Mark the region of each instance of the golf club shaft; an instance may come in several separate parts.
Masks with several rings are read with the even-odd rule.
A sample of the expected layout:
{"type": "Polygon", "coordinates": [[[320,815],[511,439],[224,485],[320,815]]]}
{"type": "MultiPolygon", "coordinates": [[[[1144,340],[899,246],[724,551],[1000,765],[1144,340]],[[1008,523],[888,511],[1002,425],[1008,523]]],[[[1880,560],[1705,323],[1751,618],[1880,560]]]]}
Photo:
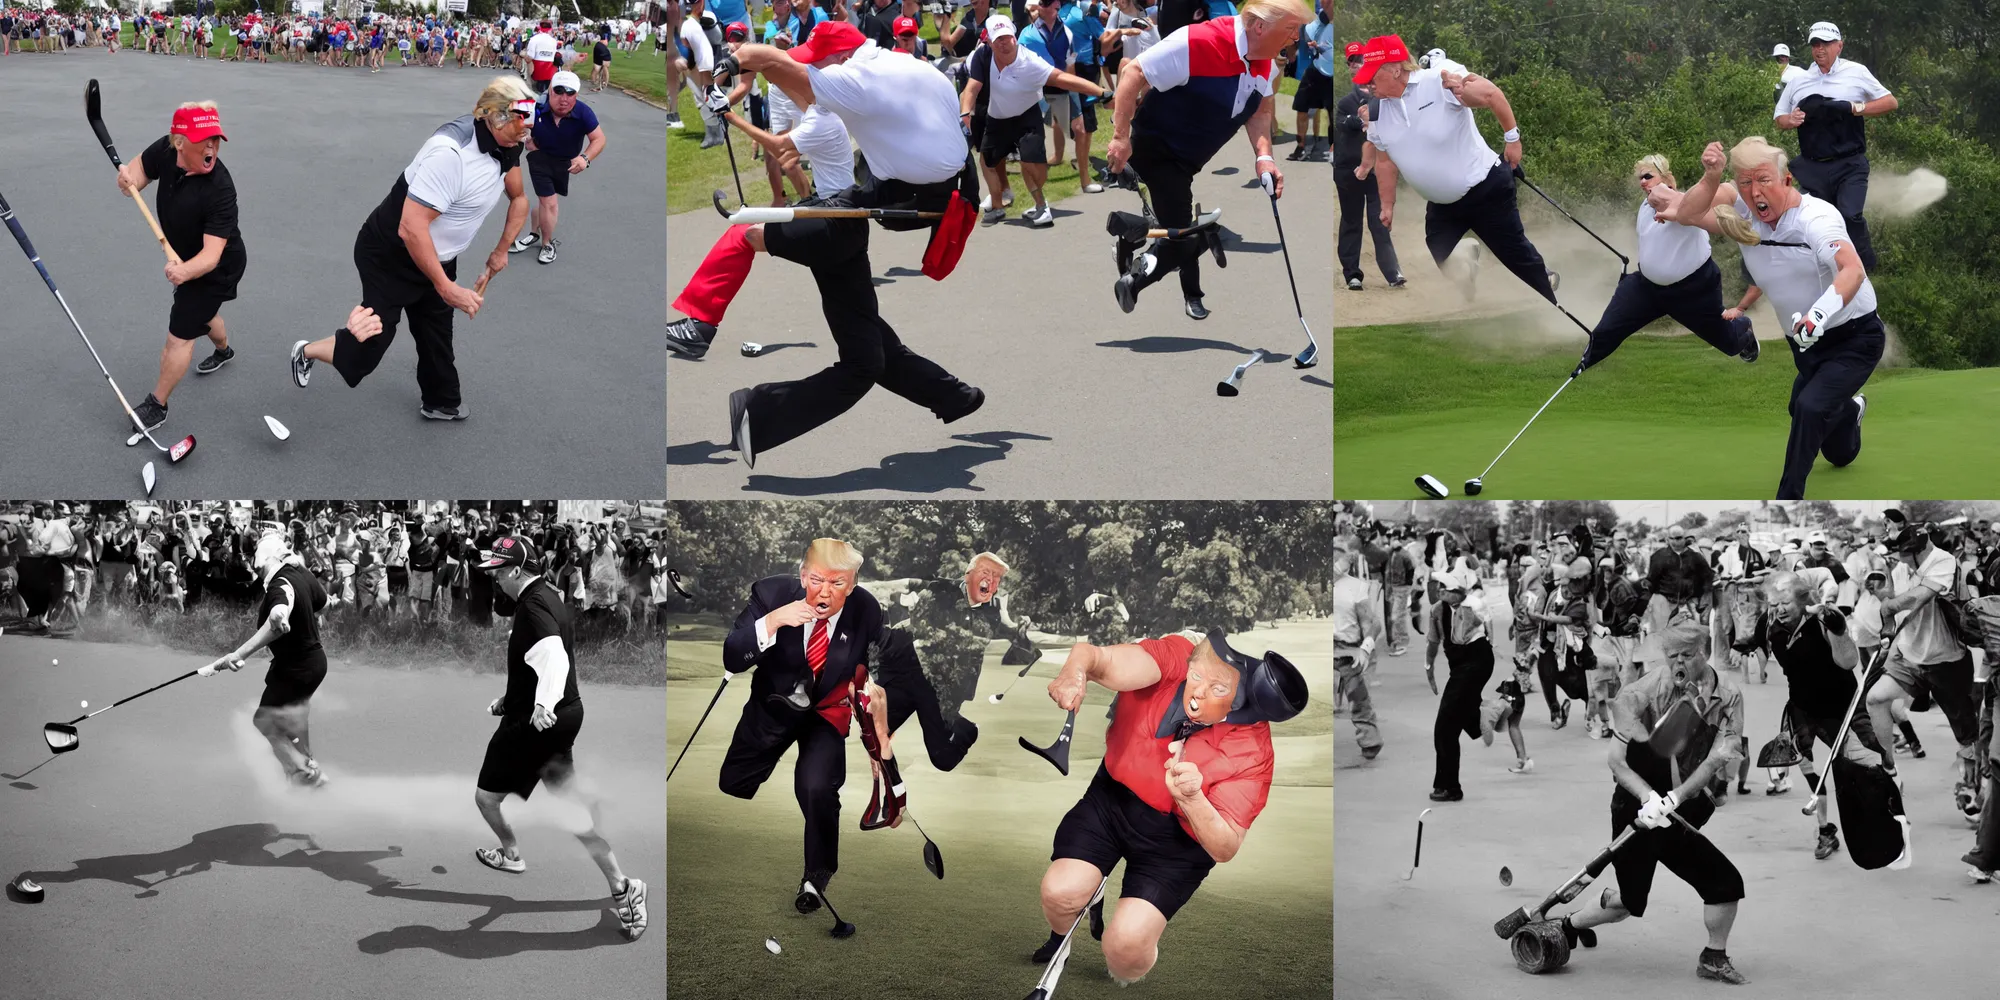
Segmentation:
{"type": "Polygon", "coordinates": [[[1107,874],[1100,881],[1090,900],[1079,910],[1070,927],[1065,934],[1062,942],[1038,984],[1038,988],[1052,990],[1052,984],[1059,976],[1068,956],[1071,941],[1075,931],[1091,908],[1101,899],[1109,878],[1107,874]]]}
{"type": "Polygon", "coordinates": [[[1299,320],[1309,339],[1309,349],[1301,354],[1308,358],[1317,358],[1317,343],[1303,314],[1302,304],[1297,290],[1295,278],[1289,256],[1288,246],[1283,229],[1276,195],[1274,191],[1269,198],[1290,288],[1299,320]]]}
{"type": "Polygon", "coordinates": [[[199,673],[198,669],[183,674],[127,697],[102,708],[70,721],[67,725],[75,725],[92,717],[188,678],[195,676],[199,673]]]}
{"type": "MultiPolygon", "coordinates": [[[[86,117],[116,171],[121,170],[123,163],[102,119],[100,98],[96,80],[92,79],[87,87],[86,117]]],[[[170,263],[179,263],[180,259],[170,246],[155,216],[147,207],[139,190],[133,189],[128,192],[138,207],[170,263]]]]}
{"type": "Polygon", "coordinates": [[[1525,173],[1516,167],[1513,172],[1520,181],[1528,186],[1559,212],[1611,252],[1621,261],[1621,265],[1629,266],[1629,259],[1614,247],[1600,237],[1586,225],[1569,213],[1531,181],[1526,178],[1525,173]]]}
{"type": "Polygon", "coordinates": [[[669,782],[673,773],[690,748],[706,719],[715,706],[734,675],[725,670],[722,680],[710,702],[696,725],[683,749],[670,769],[668,776],[669,782]]]}
{"type": "Polygon", "coordinates": [[[720,128],[723,133],[732,171],[732,176],[738,191],[738,198],[739,204],[747,204],[733,148],[733,142],[730,137],[730,127],[725,114],[711,113],[716,115],[720,128]]]}
{"type": "Polygon", "coordinates": [[[1548,400],[1543,404],[1523,427],[1482,472],[1478,478],[1482,480],[1511,448],[1512,444],[1517,442],[1540,416],[1562,393],[1576,378],[1576,374],[1572,373],[1548,400]]]}

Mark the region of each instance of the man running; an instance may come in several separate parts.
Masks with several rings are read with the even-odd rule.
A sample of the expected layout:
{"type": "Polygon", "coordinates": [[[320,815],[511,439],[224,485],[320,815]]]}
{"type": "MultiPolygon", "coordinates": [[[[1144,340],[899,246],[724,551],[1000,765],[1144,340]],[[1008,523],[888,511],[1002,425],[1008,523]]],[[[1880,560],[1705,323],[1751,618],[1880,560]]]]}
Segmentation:
{"type": "Polygon", "coordinates": [[[1335,646],[1334,664],[1338,681],[1338,695],[1345,705],[1364,759],[1373,760],[1381,751],[1383,743],[1364,674],[1383,634],[1379,602],[1374,597],[1367,582],[1349,574],[1354,556],[1344,552],[1335,554],[1331,568],[1332,578],[1333,634],[1335,646]]]}
{"type": "Polygon", "coordinates": [[[575,73],[565,70],[553,75],[545,99],[538,108],[526,147],[528,173],[538,201],[530,215],[527,230],[508,248],[510,253],[522,252],[541,242],[538,263],[549,264],[556,260],[559,243],[554,237],[559,211],[559,198],[568,196],[570,177],[587,170],[602,153],[607,139],[594,111],[577,97],[580,81],[575,73]]]}
{"type": "Polygon", "coordinates": [[[257,540],[252,566],[262,579],[263,597],[258,609],[259,629],[235,649],[198,669],[201,676],[214,676],[219,669],[239,670],[248,656],[268,646],[272,654],[263,692],[252,722],[269,743],[288,780],[306,787],[322,787],[327,779],[311,751],[308,724],[309,700],[325,679],[328,664],[318,633],[318,615],[328,604],[328,594],[305,567],[303,559],[288,548],[284,534],[274,526],[257,540]]]}
{"type": "MultiPolygon", "coordinates": [[[[746,465],[754,468],[756,457],[840,416],[877,385],[927,409],[947,425],[970,415],[984,403],[984,393],[907,348],[879,312],[868,252],[869,220],[809,218],[785,223],[729,226],[673,304],[686,318],[668,324],[667,349],[689,359],[705,354],[729,305],[747,278],[756,252],[764,252],[808,266],[817,282],[828,326],[841,351],[839,362],[805,379],[736,390],[729,398],[729,434],[746,465]]],[[[831,206],[942,212],[957,191],[968,209],[977,194],[971,159],[959,124],[957,94],[948,79],[929,65],[877,47],[850,24],[833,20],[816,27],[808,41],[789,50],[749,43],[717,62],[718,76],[760,73],[802,108],[813,104],[842,118],[868,169],[857,171],[856,184],[828,201],[831,206]]],[[[884,228],[899,231],[938,225],[927,221],[882,221],[884,228]]],[[[932,241],[963,239],[934,229],[932,241]]]]}
{"type": "Polygon", "coordinates": [[[1074,645],[1048,691],[1056,705],[1071,712],[1080,709],[1090,682],[1119,693],[1102,763],[1080,801],[1066,814],[1054,834],[1053,860],[1041,881],[1041,909],[1051,933],[1032,960],[1049,963],[1081,913],[1089,906],[1091,935],[1101,940],[1109,975],[1123,987],[1144,978],[1158,960],[1158,943],[1170,920],[1186,905],[1213,868],[1234,858],[1268,800],[1274,768],[1270,726],[1296,717],[1308,701],[1305,678],[1284,656],[1268,650],[1260,659],[1234,650],[1218,628],[1197,643],[1178,635],[1115,646],[1074,645]],[[1107,926],[1093,898],[1121,860],[1127,864],[1117,906],[1107,926]]]}
{"type": "Polygon", "coordinates": [[[884,668],[875,674],[889,693],[891,731],[916,713],[924,729],[927,748],[940,771],[956,765],[978,737],[978,727],[962,715],[962,705],[974,698],[987,648],[992,641],[1024,641],[1030,622],[1013,616],[1001,584],[1010,567],[991,551],[974,555],[962,580],[943,579],[930,581],[918,592],[906,627],[921,655],[921,669],[909,677],[884,668]]]}
{"type": "Polygon", "coordinates": [[[362,305],[380,318],[380,332],[346,328],[318,341],[294,343],[290,365],[294,383],[305,388],[314,362],[330,362],[352,388],[376,369],[393,342],[399,317],[407,311],[416,352],[422,417],[435,420],[463,420],[469,415],[462,400],[453,344],[453,310],[475,317],[484,301],[477,287],[507,267],[508,249],[527,219],[529,207],[518,160],[534,120],[537,102],[518,77],[500,76],[486,86],[471,113],[441,126],[424,144],[359,230],[353,254],[363,287],[362,305]],[[506,222],[474,290],[456,284],[458,259],[476,237],[481,223],[504,196],[509,201],[506,222]]]}
{"type": "Polygon", "coordinates": [[[1487,624],[1478,605],[1467,596],[1472,584],[1451,571],[1436,575],[1439,597],[1426,628],[1428,643],[1425,667],[1427,678],[1433,678],[1437,653],[1441,647],[1447,657],[1448,677],[1441,694],[1433,729],[1436,762],[1430,801],[1455,802],[1465,798],[1459,779],[1460,734],[1481,737],[1490,746],[1498,719],[1482,710],[1481,690],[1493,673],[1494,657],[1487,624]]]}
{"type": "Polygon", "coordinates": [[[1864,65],[1840,58],[1845,44],[1840,30],[1833,22],[1819,21],[1808,32],[1813,64],[1784,85],[1773,114],[1777,128],[1798,131],[1801,155],[1790,160],[1789,169],[1803,191],[1832,204],[1839,210],[1863,267],[1872,272],[1877,266],[1864,214],[1870,166],[1866,154],[1865,118],[1885,115],[1899,108],[1899,101],[1864,65]]]}
{"type": "MultiPolygon", "coordinates": [[[[968,78],[960,98],[961,115],[970,141],[970,123],[982,92],[991,88],[979,151],[990,191],[998,192],[1002,202],[988,211],[986,221],[997,222],[1010,195],[1006,178],[1006,156],[1011,153],[1019,154],[1023,181],[1036,206],[1022,217],[1034,227],[1050,227],[1055,219],[1043,193],[1050,165],[1043,143],[1043,116],[1038,107],[1046,89],[1094,94],[1100,101],[1111,93],[1094,82],[1057,69],[1016,40],[1014,24],[1006,15],[994,14],[986,24],[987,46],[974,52],[968,64],[968,78]]],[[[1067,92],[1052,99],[1067,100],[1067,92]]]]}
{"type": "Polygon", "coordinates": [[[248,260],[238,224],[237,193],[229,170],[219,159],[220,144],[226,140],[214,102],[183,103],[174,113],[170,132],[117,170],[118,189],[130,197],[155,180],[161,183],[156,198],[157,218],[171,250],[164,276],[176,288],[156,386],[133,410],[143,428],[151,431],[166,422],[169,397],[190,366],[194,340],[206,336],[212,344],[211,354],[195,365],[197,374],[212,374],[235,357],[219,308],[235,297],[248,260]]]}
{"type": "Polygon", "coordinates": [[[647,927],[646,884],[623,874],[607,840],[601,835],[601,802],[578,782],[572,751],[585,717],[575,672],[573,613],[541,573],[539,554],[527,538],[510,534],[499,539],[477,568],[491,575],[495,585],[516,603],[508,639],[506,693],[489,704],[488,713],[501,719],[488,745],[477,781],[475,800],[480,813],[499,840],[499,847],[475,850],[476,859],[488,867],[511,874],[526,871],[514,832],[502,812],[502,803],[510,793],[526,800],[540,783],[556,796],[582,805],[590,815],[591,827],[576,835],[603,874],[612,893],[612,908],[627,939],[636,941],[647,927]]]}
{"type": "Polygon", "coordinates": [[[1958,565],[1952,554],[1935,544],[1931,524],[1910,524],[1897,510],[1884,543],[1899,559],[1892,579],[1894,596],[1880,600],[1885,635],[1894,632],[1893,648],[1885,666],[1885,675],[1874,682],[1865,698],[1875,733],[1892,731],[1892,705],[1899,700],[1925,698],[1934,702],[1946,717],[1958,746],[1961,770],[1954,793],[1955,806],[1962,812],[1976,800],[1978,784],[1976,766],[1979,723],[1972,654],[1948,626],[1941,602],[1957,597],[1958,565]]]}
{"type": "MultiPolygon", "coordinates": [[[[1194,225],[1192,181],[1239,130],[1247,136],[1254,159],[1253,172],[1271,198],[1283,197],[1284,178],[1271,151],[1276,57],[1313,15],[1307,0],[1247,0],[1237,17],[1216,18],[1173,32],[1129,62],[1118,79],[1113,116],[1113,137],[1107,148],[1107,171],[1115,178],[1129,165],[1147,187],[1157,225],[1177,229],[1194,225]]],[[[1113,289],[1121,310],[1132,313],[1141,290],[1179,270],[1185,314],[1196,321],[1207,317],[1199,276],[1199,258],[1216,234],[1196,233],[1177,238],[1156,240],[1141,254],[1137,242],[1120,237],[1119,254],[1125,270],[1113,289]]]]}

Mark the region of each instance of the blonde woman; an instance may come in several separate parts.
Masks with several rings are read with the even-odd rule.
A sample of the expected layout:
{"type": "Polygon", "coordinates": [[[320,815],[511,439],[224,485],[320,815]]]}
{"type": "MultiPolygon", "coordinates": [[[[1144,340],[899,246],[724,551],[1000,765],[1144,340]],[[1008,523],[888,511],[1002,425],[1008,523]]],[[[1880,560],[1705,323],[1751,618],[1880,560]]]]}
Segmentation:
{"type": "Polygon", "coordinates": [[[1821,454],[1837,468],[1851,464],[1861,451],[1861,421],[1867,405],[1861,390],[1882,358],[1886,331],[1876,311],[1876,295],[1837,206],[1798,190],[1787,168],[1785,153],[1760,136],[1751,136],[1726,153],[1721,143],[1710,143],[1702,157],[1705,177],[1682,197],[1655,188],[1648,199],[1666,218],[1729,237],[1740,244],[1747,269],[1782,317],[1791,317],[1788,338],[1798,374],[1790,398],[1791,429],[1777,499],[1802,499],[1808,475],[1821,454]],[[1733,173],[1734,183],[1721,181],[1725,161],[1733,173]]]}
{"type": "MultiPolygon", "coordinates": [[[[1724,315],[1720,271],[1712,259],[1708,232],[1695,225],[1671,222],[1659,216],[1652,204],[1642,200],[1637,213],[1637,271],[1624,275],[1592,333],[1579,367],[1586,369],[1606,359],[1628,337],[1663,316],[1668,316],[1721,352],[1752,363],[1759,357],[1759,346],[1748,318],[1724,315]]],[[[1643,196],[1657,188],[1678,189],[1667,157],[1655,152],[1635,162],[1632,176],[1643,196]]]]}
{"type": "Polygon", "coordinates": [[[156,214],[171,250],[164,274],[175,290],[156,386],[133,410],[148,431],[165,423],[169,397],[190,366],[194,340],[207,336],[213,351],[195,367],[197,374],[211,374],[235,357],[219,308],[235,296],[248,259],[239,229],[237,194],[230,173],[219,157],[220,144],[227,140],[214,102],[183,103],[173,115],[170,131],[117,171],[120,194],[132,195],[157,180],[156,214]]]}
{"type": "Polygon", "coordinates": [[[422,417],[450,421],[466,419],[454,355],[453,311],[476,317],[484,298],[475,288],[507,267],[508,250],[527,220],[529,204],[519,161],[535,116],[536,98],[517,77],[500,75],[484,88],[471,113],[441,125],[426,141],[361,228],[355,243],[354,258],[363,288],[362,304],[350,318],[350,326],[318,341],[294,343],[290,366],[294,383],[305,389],[315,362],[331,363],[350,387],[358,386],[381,362],[394,340],[398,321],[407,311],[416,352],[422,417]],[[473,289],[457,284],[457,261],[476,239],[482,222],[504,196],[509,207],[499,243],[489,254],[473,289]]]}

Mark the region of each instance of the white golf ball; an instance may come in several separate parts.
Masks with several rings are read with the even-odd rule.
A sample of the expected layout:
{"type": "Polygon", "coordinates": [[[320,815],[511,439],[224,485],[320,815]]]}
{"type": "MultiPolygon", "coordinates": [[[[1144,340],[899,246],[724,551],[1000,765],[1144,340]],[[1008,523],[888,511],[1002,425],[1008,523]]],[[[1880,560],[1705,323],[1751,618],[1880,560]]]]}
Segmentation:
{"type": "Polygon", "coordinates": [[[782,949],[775,937],[767,937],[764,943],[766,948],[771,954],[776,955],[781,953],[782,949]]]}
{"type": "Polygon", "coordinates": [[[52,659],[52,665],[59,665],[59,659],[52,659]]]}
{"type": "Polygon", "coordinates": [[[87,700],[81,702],[81,707],[86,709],[88,708],[88,704],[87,700]]]}

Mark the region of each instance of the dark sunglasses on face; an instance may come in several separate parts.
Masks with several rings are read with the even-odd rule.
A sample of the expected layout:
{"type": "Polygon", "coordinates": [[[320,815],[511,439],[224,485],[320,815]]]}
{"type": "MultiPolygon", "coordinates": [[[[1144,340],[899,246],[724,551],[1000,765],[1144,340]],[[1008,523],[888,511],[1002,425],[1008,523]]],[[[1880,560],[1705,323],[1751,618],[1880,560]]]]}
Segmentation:
{"type": "Polygon", "coordinates": [[[1641,181],[1645,181],[1654,179],[1655,175],[1649,172],[1638,174],[1638,179],[1641,181]]]}
{"type": "Polygon", "coordinates": [[[559,95],[563,95],[567,96],[576,94],[577,90],[561,87],[554,87],[551,92],[559,95]]]}

